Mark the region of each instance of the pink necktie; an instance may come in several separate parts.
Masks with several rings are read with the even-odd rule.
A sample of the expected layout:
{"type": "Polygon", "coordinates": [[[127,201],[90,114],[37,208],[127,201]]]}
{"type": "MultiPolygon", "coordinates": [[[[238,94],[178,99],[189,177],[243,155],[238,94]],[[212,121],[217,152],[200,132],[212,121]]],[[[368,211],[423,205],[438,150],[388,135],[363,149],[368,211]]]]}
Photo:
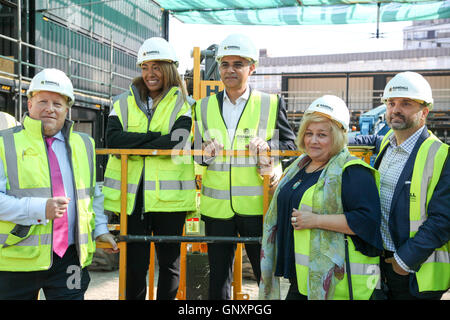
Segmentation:
{"type": "MultiPolygon", "coordinates": [[[[61,196],[66,197],[65,193],[64,186],[60,169],[57,158],[52,148],[52,144],[55,139],[54,137],[46,137],[45,139],[47,146],[50,170],[51,176],[51,180],[53,192],[53,197],[61,196]]],[[[62,257],[66,251],[68,246],[68,226],[67,209],[64,213],[63,217],[54,219],[53,222],[53,250],[58,256],[62,257]]]]}

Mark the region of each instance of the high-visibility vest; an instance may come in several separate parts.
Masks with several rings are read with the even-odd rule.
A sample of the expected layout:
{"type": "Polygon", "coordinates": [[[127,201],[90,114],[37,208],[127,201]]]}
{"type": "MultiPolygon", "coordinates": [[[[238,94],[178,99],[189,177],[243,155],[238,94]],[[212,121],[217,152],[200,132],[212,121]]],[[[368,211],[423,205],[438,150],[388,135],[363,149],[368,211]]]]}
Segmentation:
{"type": "MultiPolygon", "coordinates": [[[[0,139],[0,157],[3,163],[7,177],[6,194],[17,198],[30,197],[52,198],[52,190],[46,145],[42,134],[41,121],[35,120],[27,116],[24,120],[23,127],[15,127],[2,132],[0,139]]],[[[96,248],[95,241],[92,236],[95,226],[95,215],[93,209],[93,200],[95,184],[95,152],[94,141],[86,134],[72,131],[72,124],[63,128],[72,168],[74,187],[76,206],[76,228],[75,241],[81,266],[84,267],[90,264],[96,248]]],[[[51,220],[43,226],[39,224],[28,226],[16,224],[6,221],[0,221],[0,271],[38,271],[50,269],[52,262],[52,240],[53,224],[51,220]]]]}
{"type": "MultiPolygon", "coordinates": [[[[358,300],[368,300],[371,296],[375,288],[380,288],[380,280],[379,257],[369,257],[356,250],[354,245],[350,237],[346,236],[348,244],[348,257],[350,264],[351,281],[352,285],[353,299],[358,300]]],[[[296,271],[298,288],[300,293],[306,296],[308,295],[309,260],[310,248],[310,229],[304,229],[302,230],[294,230],[294,244],[296,271]]],[[[348,280],[348,272],[346,264],[344,264],[345,273],[343,279],[337,282],[335,289],[334,300],[350,300],[348,280]]],[[[312,211],[314,191],[316,184],[307,189],[303,195],[299,205],[299,210],[308,211],[312,211]]],[[[363,161],[352,156],[344,166],[343,171],[350,165],[362,165],[370,169],[374,174],[377,184],[379,182],[376,170],[371,167],[363,161]]]]}
{"type": "MultiPolygon", "coordinates": [[[[144,205],[145,212],[169,212],[192,211],[196,210],[196,187],[193,161],[191,156],[174,156],[128,156],[127,207],[127,214],[131,214],[134,209],[137,189],[143,175],[144,205]]],[[[123,131],[145,133],[149,131],[159,132],[163,135],[169,134],[176,120],[181,116],[187,113],[191,107],[183,98],[177,87],[172,87],[157,106],[150,123],[147,117],[136,103],[135,91],[131,85],[130,91],[124,93],[114,102],[113,107],[123,127],[123,131]]],[[[105,197],[104,204],[105,210],[120,212],[121,160],[111,155],[106,166],[103,190],[105,197]]],[[[180,136],[174,136],[177,141],[180,136]]],[[[174,131],[174,135],[179,134],[174,131]]]]}
{"type": "MultiPolygon", "coordinates": [[[[438,139],[434,134],[429,131],[430,135],[420,146],[415,159],[410,186],[409,216],[410,232],[409,234],[410,238],[414,237],[420,226],[424,223],[427,218],[427,211],[429,202],[432,197],[444,166],[448,155],[449,146],[438,139]]],[[[441,247],[436,249],[421,266],[419,270],[415,273],[418,285],[419,292],[434,291],[443,291],[450,288],[450,241],[441,247]]],[[[385,136],[382,141],[379,154],[380,155],[387,145],[389,141],[389,137],[394,133],[391,129],[385,136]]]]}
{"type": "MultiPolygon", "coordinates": [[[[257,170],[257,162],[255,157],[242,157],[224,156],[215,158],[214,162],[206,167],[202,179],[202,187],[200,205],[200,210],[203,215],[215,218],[226,219],[233,217],[235,213],[242,215],[263,215],[263,180],[257,170]]],[[[243,111],[235,131],[234,137],[230,138],[229,134],[220,111],[216,95],[204,98],[197,102],[195,112],[198,127],[204,141],[215,139],[224,145],[224,150],[246,150],[246,146],[254,136],[258,136],[267,141],[274,138],[276,122],[278,111],[278,97],[272,94],[268,94],[253,90],[243,111]]]]}

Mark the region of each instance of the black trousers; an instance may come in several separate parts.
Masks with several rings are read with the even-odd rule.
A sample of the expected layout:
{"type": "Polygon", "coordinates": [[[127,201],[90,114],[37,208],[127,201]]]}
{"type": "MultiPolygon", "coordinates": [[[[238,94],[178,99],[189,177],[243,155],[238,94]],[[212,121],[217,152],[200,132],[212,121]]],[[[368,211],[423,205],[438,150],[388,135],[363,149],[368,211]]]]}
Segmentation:
{"type": "Polygon", "coordinates": [[[0,271],[0,300],[33,300],[37,299],[40,289],[42,289],[47,300],[84,300],[84,295],[88,287],[90,281],[90,277],[86,268],[81,269],[78,256],[75,245],[70,245],[62,258],[53,253],[53,264],[49,270],[28,272],[12,272],[0,271]]]}
{"type": "MultiPolygon", "coordinates": [[[[128,216],[128,234],[133,235],[173,235],[182,235],[186,212],[178,212],[174,213],[168,212],[157,213],[157,212],[142,213],[142,201],[137,200],[140,205],[136,205],[136,208],[132,214],[128,216]]],[[[159,271],[157,289],[157,300],[174,300],[179,286],[180,262],[180,243],[155,243],[155,249],[159,267],[159,271]]],[[[147,292],[147,284],[146,279],[150,258],[150,243],[138,243],[127,243],[127,253],[126,300],[145,300],[147,292]]]]}
{"type": "Polygon", "coordinates": [[[422,293],[420,298],[415,296],[410,293],[410,281],[412,280],[410,275],[399,275],[394,271],[391,263],[386,263],[385,259],[393,256],[393,253],[388,251],[384,251],[383,255],[380,259],[380,268],[383,292],[387,300],[423,300],[421,299],[430,300],[440,300],[445,291],[441,291],[422,293]]]}
{"type": "MultiPolygon", "coordinates": [[[[227,300],[231,299],[231,283],[233,279],[233,268],[236,246],[236,244],[220,243],[208,243],[208,256],[210,268],[209,300],[227,300]]],[[[204,216],[201,218],[205,223],[205,230],[206,236],[235,236],[239,235],[245,237],[258,237],[262,236],[262,216],[242,216],[236,215],[230,220],[215,219],[204,216]]],[[[261,244],[245,244],[245,248],[258,284],[261,276],[260,263],[261,244]]]]}

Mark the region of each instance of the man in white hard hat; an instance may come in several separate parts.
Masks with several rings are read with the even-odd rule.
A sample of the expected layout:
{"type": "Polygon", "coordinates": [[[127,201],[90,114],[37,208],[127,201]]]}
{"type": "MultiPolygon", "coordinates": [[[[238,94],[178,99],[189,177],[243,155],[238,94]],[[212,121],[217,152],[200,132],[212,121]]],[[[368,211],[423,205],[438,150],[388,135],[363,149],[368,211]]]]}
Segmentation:
{"type": "Polygon", "coordinates": [[[44,69],[33,78],[27,93],[28,99],[28,113],[24,116],[23,125],[1,132],[0,145],[0,299],[36,299],[40,289],[43,289],[46,299],[83,299],[90,280],[86,267],[91,263],[95,248],[95,238],[111,243],[112,247],[109,251],[117,251],[117,246],[107,227],[107,219],[103,211],[103,196],[96,183],[95,174],[95,148],[93,139],[85,134],[72,131],[73,122],[66,119],[67,112],[74,102],[73,86],[70,80],[62,71],[55,69],[44,69]]]}
{"type": "Polygon", "coordinates": [[[359,136],[349,143],[376,145],[378,154],[374,166],[380,171],[380,197],[382,214],[381,229],[385,250],[380,267],[388,299],[440,299],[450,286],[449,242],[450,238],[450,165],[448,159],[449,146],[438,139],[426,126],[426,118],[433,106],[432,90],[429,84],[423,76],[414,72],[403,72],[394,76],[386,85],[382,99],[387,106],[386,119],[391,129],[384,137],[374,136],[359,136]]]}
{"type": "MultiPolygon", "coordinates": [[[[219,64],[220,74],[225,90],[196,102],[195,108],[196,126],[195,146],[203,141],[202,147],[207,156],[211,156],[202,163],[207,166],[202,178],[202,189],[200,209],[207,236],[239,236],[258,237],[262,235],[263,204],[263,194],[262,173],[269,174],[273,183],[280,175],[281,167],[277,165],[278,171],[274,170],[273,161],[266,157],[241,158],[237,157],[215,157],[222,150],[242,150],[249,149],[253,155],[279,149],[295,150],[295,136],[287,120],[286,108],[283,99],[273,94],[268,94],[251,89],[248,84],[248,79],[255,70],[258,59],[258,52],[250,39],[242,34],[231,34],[220,44],[216,58],[219,64]]],[[[212,243],[207,245],[210,267],[209,299],[230,299],[233,264],[236,244],[212,243]]],[[[260,279],[260,244],[246,244],[245,248],[258,283],[260,279]]]]}

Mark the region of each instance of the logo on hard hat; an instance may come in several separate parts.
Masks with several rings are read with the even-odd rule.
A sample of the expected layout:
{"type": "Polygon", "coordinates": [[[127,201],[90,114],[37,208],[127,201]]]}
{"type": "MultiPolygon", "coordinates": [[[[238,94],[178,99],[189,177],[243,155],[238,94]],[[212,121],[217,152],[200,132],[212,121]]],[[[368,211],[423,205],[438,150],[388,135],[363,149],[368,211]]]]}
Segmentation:
{"type": "Polygon", "coordinates": [[[409,89],[408,87],[402,86],[396,86],[389,88],[389,92],[398,91],[408,91],[409,89]]]}
{"type": "Polygon", "coordinates": [[[53,81],[47,80],[42,80],[41,83],[41,85],[52,85],[59,86],[59,83],[53,81]]]}
{"type": "Polygon", "coordinates": [[[153,51],[148,51],[143,53],[143,56],[149,55],[153,55],[161,53],[157,50],[151,50],[153,51]]]}
{"type": "Polygon", "coordinates": [[[224,50],[230,50],[235,49],[240,50],[240,46],[232,45],[228,45],[230,46],[224,46],[224,50]]]}
{"type": "Polygon", "coordinates": [[[317,104],[317,107],[328,109],[332,111],[333,111],[333,108],[330,106],[323,104],[317,104]]]}

